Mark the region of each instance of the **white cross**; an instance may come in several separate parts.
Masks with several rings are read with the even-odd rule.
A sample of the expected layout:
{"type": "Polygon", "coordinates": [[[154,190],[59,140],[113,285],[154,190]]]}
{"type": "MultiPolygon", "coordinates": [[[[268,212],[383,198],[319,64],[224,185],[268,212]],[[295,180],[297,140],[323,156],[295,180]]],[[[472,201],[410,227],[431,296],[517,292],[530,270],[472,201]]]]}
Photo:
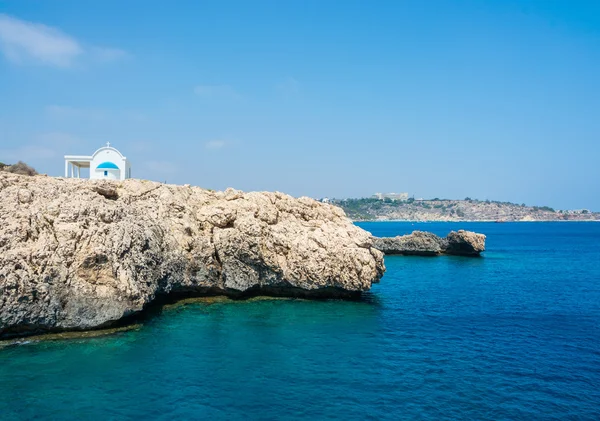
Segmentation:
{"type": "Polygon", "coordinates": [[[107,144],[107,147],[110,147],[110,142],[107,142],[106,146],[107,144]]]}

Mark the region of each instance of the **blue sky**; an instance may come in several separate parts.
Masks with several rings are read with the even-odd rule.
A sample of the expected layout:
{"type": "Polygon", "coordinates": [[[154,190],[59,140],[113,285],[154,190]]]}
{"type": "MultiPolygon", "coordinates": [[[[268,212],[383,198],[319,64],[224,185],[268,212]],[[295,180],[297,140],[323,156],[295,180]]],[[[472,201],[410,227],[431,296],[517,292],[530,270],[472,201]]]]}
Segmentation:
{"type": "Polygon", "coordinates": [[[62,175],[64,154],[90,154],[108,140],[132,160],[134,176],[173,183],[188,183],[214,189],[279,190],[298,196],[363,197],[378,191],[406,191],[421,197],[496,199],[566,208],[600,208],[600,2],[556,1],[189,1],[14,1],[0,1],[0,161],[11,162],[21,159],[51,175],[62,175]]]}

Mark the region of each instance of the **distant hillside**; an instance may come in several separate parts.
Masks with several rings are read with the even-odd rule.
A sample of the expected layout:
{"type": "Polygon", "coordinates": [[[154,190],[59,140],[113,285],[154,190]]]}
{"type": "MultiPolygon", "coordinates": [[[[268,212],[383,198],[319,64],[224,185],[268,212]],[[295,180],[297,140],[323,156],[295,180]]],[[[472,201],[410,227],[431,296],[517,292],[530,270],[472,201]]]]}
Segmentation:
{"type": "Polygon", "coordinates": [[[351,219],[359,221],[380,220],[438,221],[571,221],[600,220],[600,213],[586,210],[570,211],[555,210],[546,206],[541,207],[521,205],[508,202],[469,200],[445,200],[441,199],[423,200],[394,201],[386,199],[382,200],[373,198],[363,198],[359,199],[333,199],[328,202],[341,207],[351,219]]]}

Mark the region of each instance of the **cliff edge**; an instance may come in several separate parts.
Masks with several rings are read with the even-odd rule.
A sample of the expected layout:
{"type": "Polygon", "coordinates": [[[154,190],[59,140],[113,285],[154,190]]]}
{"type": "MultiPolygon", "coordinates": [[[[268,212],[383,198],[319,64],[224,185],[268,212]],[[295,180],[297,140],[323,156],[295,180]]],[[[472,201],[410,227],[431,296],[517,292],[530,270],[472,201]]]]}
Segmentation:
{"type": "Polygon", "coordinates": [[[153,302],[168,298],[210,294],[240,296],[257,294],[317,297],[356,296],[379,280],[385,269],[381,252],[372,247],[371,235],[351,223],[341,209],[306,198],[296,198],[280,193],[257,192],[245,193],[231,189],[221,192],[213,192],[196,187],[170,185],[134,179],[117,182],[54,178],[42,176],[29,177],[0,172],[0,337],[14,336],[51,331],[90,329],[107,326],[143,310],[153,302]]]}

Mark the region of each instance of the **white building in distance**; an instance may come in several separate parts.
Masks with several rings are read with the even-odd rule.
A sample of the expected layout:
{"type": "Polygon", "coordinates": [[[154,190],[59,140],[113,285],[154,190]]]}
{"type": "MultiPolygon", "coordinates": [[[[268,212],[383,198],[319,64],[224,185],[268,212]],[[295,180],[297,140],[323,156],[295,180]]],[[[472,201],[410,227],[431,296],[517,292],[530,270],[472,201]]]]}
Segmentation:
{"type": "Polygon", "coordinates": [[[102,147],[96,151],[91,156],[75,155],[65,155],[65,177],[80,178],[81,174],[81,168],[89,168],[89,179],[99,179],[122,180],[131,178],[131,162],[116,149],[110,146],[110,142],[107,142],[106,146],[102,147]]]}
{"type": "Polygon", "coordinates": [[[381,200],[388,199],[396,201],[406,201],[410,198],[408,193],[375,193],[372,197],[381,200]]]}

